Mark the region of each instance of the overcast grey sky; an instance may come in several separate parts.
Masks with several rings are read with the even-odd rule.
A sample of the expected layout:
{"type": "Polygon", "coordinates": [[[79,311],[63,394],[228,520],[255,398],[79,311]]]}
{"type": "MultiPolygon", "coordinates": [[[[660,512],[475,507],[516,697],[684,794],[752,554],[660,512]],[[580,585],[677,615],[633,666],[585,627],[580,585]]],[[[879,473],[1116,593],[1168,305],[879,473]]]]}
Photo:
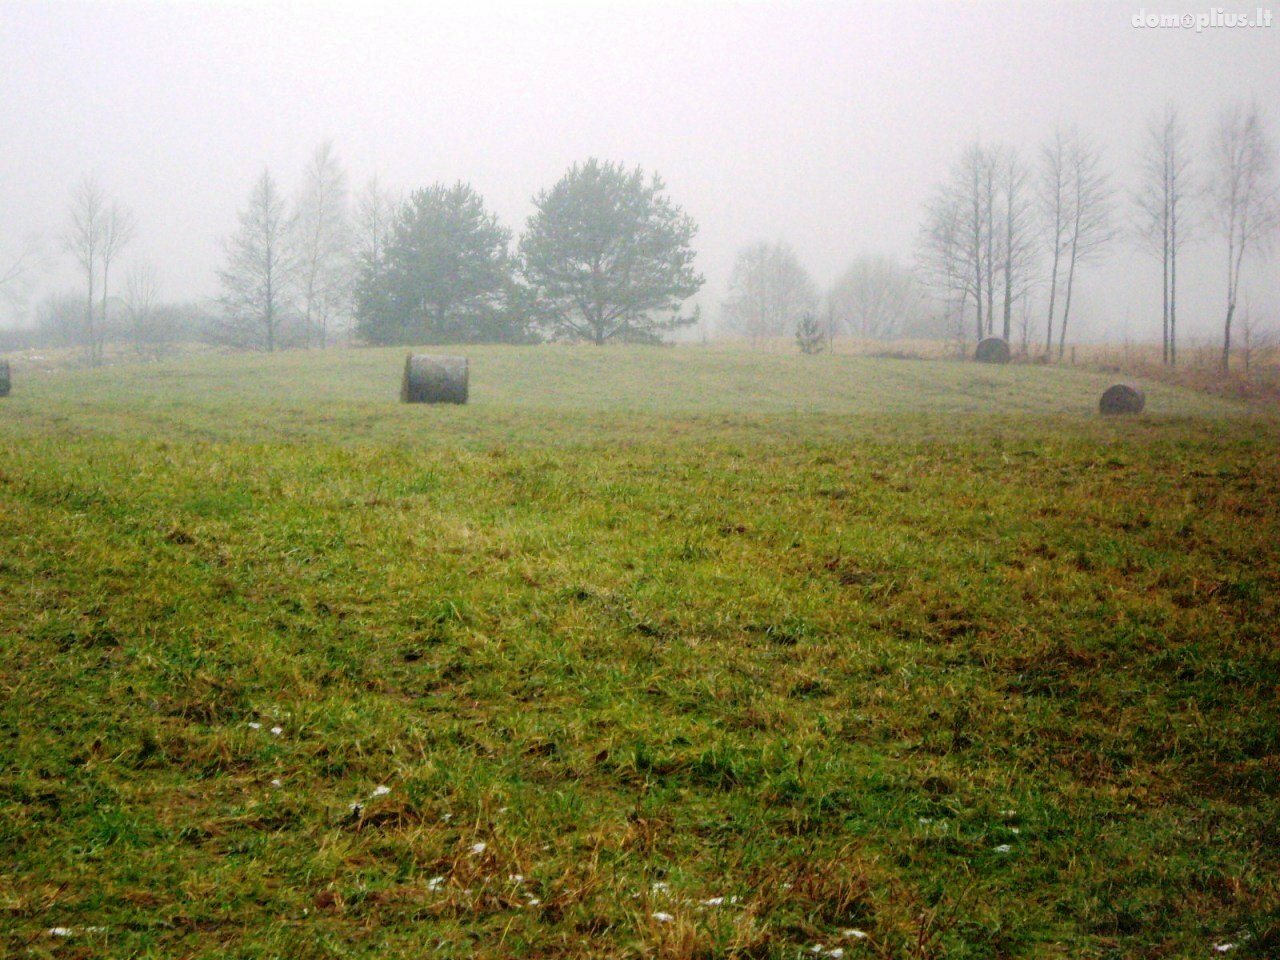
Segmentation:
{"type": "MultiPolygon", "coordinates": [[[[316,144],[331,138],[355,187],[376,171],[387,185],[405,189],[458,179],[469,181],[518,234],[536,191],[553,183],[570,163],[593,155],[654,169],[699,225],[699,265],[709,280],[699,301],[714,316],[737,249],[756,239],[785,239],[824,286],[859,253],[890,253],[910,261],[925,198],[970,140],[1009,142],[1029,155],[1055,124],[1075,122],[1104,145],[1119,187],[1130,184],[1143,125],[1170,98],[1180,106],[1196,139],[1206,142],[1220,108],[1256,96],[1276,135],[1280,115],[1280,25],[1258,29],[1134,29],[1135,13],[1208,13],[1209,3],[863,5],[850,3],[528,2],[521,4],[74,4],[0,1],[0,251],[36,230],[55,254],[70,190],[87,171],[137,214],[140,233],[120,264],[143,258],[158,267],[166,299],[212,295],[222,242],[264,165],[291,191],[316,144]]],[[[1129,324],[1132,336],[1159,336],[1159,276],[1153,263],[1121,244],[1105,268],[1082,273],[1078,305],[1083,333],[1129,324]]],[[[1183,287],[1186,324],[1216,330],[1222,286],[1218,246],[1208,239],[1191,252],[1183,287]]],[[[1272,262],[1252,267],[1256,299],[1275,299],[1272,262]]],[[[75,283],[60,255],[41,289],[67,289],[75,283]]]]}

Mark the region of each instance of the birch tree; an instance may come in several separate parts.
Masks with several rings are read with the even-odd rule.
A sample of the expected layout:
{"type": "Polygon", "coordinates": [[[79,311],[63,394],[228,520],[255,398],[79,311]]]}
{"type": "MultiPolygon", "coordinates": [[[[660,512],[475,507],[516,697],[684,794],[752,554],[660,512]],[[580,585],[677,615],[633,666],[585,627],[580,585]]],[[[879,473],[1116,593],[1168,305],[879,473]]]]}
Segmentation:
{"type": "Polygon", "coordinates": [[[239,217],[239,229],[224,245],[228,265],[217,273],[221,290],[218,300],[221,310],[221,338],[235,346],[273,351],[284,345],[285,324],[291,319],[291,294],[296,275],[296,261],[290,240],[291,222],[282,196],[268,169],[264,170],[254,186],[247,205],[239,217]]]}
{"type": "Polygon", "coordinates": [[[397,212],[401,205],[396,195],[383,187],[376,173],[368,180],[355,198],[353,232],[354,257],[361,268],[381,261],[392,236],[397,212]]]}
{"type": "Polygon", "coordinates": [[[1063,284],[1063,308],[1058,328],[1058,359],[1063,357],[1076,276],[1080,267],[1099,258],[1117,234],[1113,225],[1114,193],[1104,167],[1102,150],[1072,127],[1065,134],[1057,129],[1045,149],[1040,192],[1053,264],[1050,283],[1050,312],[1047,325],[1046,354],[1052,350],[1053,313],[1059,282],[1063,284]],[[1059,277],[1064,259],[1066,275],[1064,280],[1059,277]]]}
{"type": "Polygon", "coordinates": [[[351,234],[349,215],[347,178],[337,158],[331,142],[325,142],[316,149],[305,171],[303,186],[296,203],[292,235],[297,247],[295,254],[298,276],[299,311],[306,335],[322,348],[328,345],[331,325],[349,311],[352,277],[351,234]]]}
{"type": "Polygon", "coordinates": [[[1025,301],[1033,281],[1038,249],[1034,205],[1031,189],[1031,172],[1013,149],[1000,150],[996,160],[1000,227],[995,244],[999,261],[999,272],[1002,282],[1002,338],[1011,343],[1015,304],[1025,301]]]}
{"type": "Polygon", "coordinates": [[[976,340],[996,333],[997,309],[1001,318],[1000,334],[1007,340],[1011,336],[1014,308],[1030,288],[1037,246],[1030,174],[1014,150],[999,145],[988,147],[976,142],[967,148],[928,206],[921,241],[921,263],[933,289],[946,291],[945,300],[957,307],[961,319],[968,303],[973,303],[976,340]]]}
{"type": "Polygon", "coordinates": [[[1133,198],[1138,215],[1137,236],[1142,246],[1160,259],[1162,274],[1162,359],[1165,364],[1177,365],[1177,253],[1192,237],[1194,221],[1190,207],[1192,196],[1191,156],[1185,131],[1176,108],[1171,104],[1149,124],[1140,156],[1141,186],[1133,198]]]}
{"type": "MultiPolygon", "coordinates": [[[[400,199],[382,186],[376,174],[367,180],[354,201],[353,234],[352,308],[354,323],[351,331],[367,338],[371,328],[381,328],[383,319],[395,310],[389,299],[388,272],[390,268],[388,252],[394,237],[395,223],[404,205],[400,199]]],[[[375,339],[382,339],[387,331],[377,329],[375,339]]]]}
{"type": "MultiPolygon", "coordinates": [[[[111,266],[121,252],[134,238],[136,231],[136,221],[132,213],[113,202],[102,217],[102,229],[99,256],[102,268],[102,281],[100,338],[105,338],[109,322],[108,309],[111,266]]],[[[99,360],[101,360],[101,346],[99,346],[99,360]]]]}
{"type": "Polygon", "coordinates": [[[159,295],[158,275],[154,266],[148,263],[137,263],[126,273],[123,298],[123,308],[129,334],[136,352],[140,355],[158,358],[164,354],[167,338],[163,336],[164,332],[156,322],[156,311],[159,295]]]}
{"type": "Polygon", "coordinates": [[[1045,357],[1051,356],[1055,315],[1062,258],[1067,249],[1070,223],[1068,180],[1068,138],[1060,126],[1055,128],[1050,138],[1041,149],[1041,171],[1038,195],[1046,246],[1049,250],[1050,260],[1048,307],[1046,322],[1045,357]]]}
{"type": "Polygon", "coordinates": [[[101,363],[102,358],[99,328],[95,321],[96,305],[96,278],[106,215],[106,194],[94,176],[86,175],[72,192],[67,225],[63,235],[63,247],[73,258],[85,280],[84,319],[84,333],[90,365],[96,366],[101,363]]]}
{"type": "Polygon", "coordinates": [[[1225,242],[1227,265],[1227,297],[1221,366],[1224,373],[1229,370],[1233,319],[1236,313],[1243,265],[1247,252],[1265,248],[1280,221],[1280,196],[1277,191],[1274,147],[1268,139],[1256,103],[1246,108],[1236,105],[1222,114],[1213,146],[1208,194],[1214,222],[1225,242]]]}
{"type": "Polygon", "coordinates": [[[941,301],[948,328],[960,340],[964,339],[965,313],[969,293],[968,274],[964,264],[964,253],[961,200],[948,184],[937,189],[926,208],[926,215],[918,246],[917,271],[924,285],[941,301]]]}

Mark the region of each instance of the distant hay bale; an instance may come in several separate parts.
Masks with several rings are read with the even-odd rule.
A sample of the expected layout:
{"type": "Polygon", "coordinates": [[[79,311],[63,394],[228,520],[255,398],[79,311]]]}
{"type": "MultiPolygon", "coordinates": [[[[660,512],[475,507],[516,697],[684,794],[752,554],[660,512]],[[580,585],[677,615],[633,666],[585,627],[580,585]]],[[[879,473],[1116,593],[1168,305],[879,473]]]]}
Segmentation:
{"type": "Polygon", "coordinates": [[[1128,415],[1141,413],[1145,405],[1145,397],[1142,389],[1135,384],[1129,383],[1116,383],[1106,389],[1099,400],[1099,410],[1102,415],[1128,415]]]}
{"type": "Polygon", "coordinates": [[[407,403],[443,403],[466,404],[468,397],[469,364],[466,357],[419,354],[409,354],[406,359],[401,392],[401,401],[407,403]]]}
{"type": "Polygon", "coordinates": [[[1010,361],[1010,349],[1007,341],[999,337],[987,337],[979,342],[975,350],[975,360],[983,363],[1006,364],[1010,361]]]}
{"type": "Polygon", "coordinates": [[[8,361],[0,361],[0,397],[8,396],[11,389],[10,367],[8,361]]]}

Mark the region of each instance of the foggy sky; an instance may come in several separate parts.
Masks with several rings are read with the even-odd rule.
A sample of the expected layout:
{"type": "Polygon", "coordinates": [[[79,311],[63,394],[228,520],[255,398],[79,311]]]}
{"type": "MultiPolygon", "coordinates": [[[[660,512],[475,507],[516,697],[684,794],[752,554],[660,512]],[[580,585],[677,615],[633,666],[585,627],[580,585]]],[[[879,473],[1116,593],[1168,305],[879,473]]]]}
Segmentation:
{"type": "MultiPolygon", "coordinates": [[[[441,181],[468,180],[517,236],[531,210],[530,198],[576,161],[595,156],[655,170],[701,228],[695,244],[708,283],[697,300],[715,319],[736,250],[757,239],[788,241],[823,287],[859,254],[891,253],[911,263],[924,200],[970,141],[1008,142],[1030,156],[1056,123],[1076,123],[1104,145],[1119,188],[1132,186],[1142,128],[1168,99],[1179,105],[1198,146],[1207,141],[1220,108],[1255,96],[1280,137],[1280,28],[1194,31],[1133,28],[1134,13],[1207,13],[1209,3],[853,5],[842,3],[537,2],[511,5],[121,4],[0,2],[0,252],[31,231],[41,234],[53,262],[36,294],[75,289],[75,275],[58,247],[71,189],[88,172],[138,216],[139,234],[112,273],[121,279],[132,261],[147,260],[158,268],[165,300],[211,296],[224,239],[264,165],[292,193],[315,146],[331,138],[355,188],[376,171],[386,185],[406,190],[441,181]]],[[[1159,338],[1158,264],[1121,242],[1104,268],[1082,269],[1073,313],[1085,333],[1159,338]]],[[[1218,241],[1207,239],[1186,252],[1181,291],[1184,329],[1207,334],[1221,323],[1224,278],[1218,241]]],[[[1256,262],[1245,273],[1256,303],[1280,301],[1273,262],[1256,262]]]]}

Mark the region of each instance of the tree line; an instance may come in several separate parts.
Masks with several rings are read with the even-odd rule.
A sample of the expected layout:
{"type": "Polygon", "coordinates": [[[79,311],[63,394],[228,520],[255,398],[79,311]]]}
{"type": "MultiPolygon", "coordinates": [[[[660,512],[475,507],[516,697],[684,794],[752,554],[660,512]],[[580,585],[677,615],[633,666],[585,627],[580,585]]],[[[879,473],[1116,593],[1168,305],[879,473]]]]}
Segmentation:
{"type": "MultiPolygon", "coordinates": [[[[679,312],[704,281],[694,267],[694,221],[668,197],[660,177],[594,158],[577,164],[532,199],[534,210],[518,239],[468,183],[432,184],[399,196],[373,178],[354,194],[331,142],[312,154],[296,191],[287,195],[268,169],[256,179],[224,249],[216,300],[207,304],[162,303],[155,268],[137,263],[120,278],[120,257],[138,233],[135,217],[89,176],[73,190],[61,244],[81,275],[80,293],[45,299],[35,316],[47,340],[84,344],[91,362],[100,363],[107,340],[132,342],[140,353],[159,355],[174,341],[197,338],[236,347],[267,350],[357,342],[373,344],[492,342],[528,343],[544,339],[647,342],[699,319],[679,312]]],[[[1280,192],[1273,139],[1255,103],[1224,109],[1212,134],[1198,144],[1173,105],[1149,120],[1136,162],[1136,190],[1122,195],[1101,145],[1075,126],[1055,128],[1030,158],[1008,145],[975,141],[962,152],[926,203],[911,266],[887,256],[860,256],[825,290],[820,290],[786,242],[756,242],[738,251],[720,312],[722,330],[754,341],[795,335],[803,350],[819,350],[839,334],[873,339],[1001,336],[1027,356],[1062,359],[1068,341],[1079,277],[1125,246],[1143,251],[1161,264],[1161,356],[1170,366],[1179,360],[1179,259],[1189,244],[1214,240],[1226,264],[1221,363],[1228,370],[1235,338],[1243,331],[1246,357],[1256,325],[1247,310],[1240,316],[1242,280],[1256,254],[1265,253],[1280,226],[1280,192]]],[[[40,253],[30,243],[0,265],[0,294],[15,298],[40,253]]]]}
{"type": "MultiPolygon", "coordinates": [[[[401,197],[372,177],[354,196],[332,143],[323,143],[311,154],[296,192],[287,195],[268,168],[257,177],[224,245],[215,298],[205,303],[163,302],[157,271],[138,262],[119,280],[120,257],[137,235],[137,220],[90,175],[72,190],[60,246],[80,275],[79,292],[46,297],[36,308],[36,329],[4,335],[5,344],[84,346],[90,364],[103,363],[106,343],[131,344],[140,355],[159,357],[177,342],[198,340],[240,349],[320,348],[341,343],[387,344],[492,342],[525,343],[561,338],[594,342],[656,342],[668,331],[697,322],[698,314],[681,316],[681,307],[705,282],[694,267],[696,223],[668,197],[660,176],[595,158],[573,165],[556,183],[533,197],[534,211],[517,241],[468,183],[432,184],[401,197]]],[[[0,266],[0,292],[16,299],[41,253],[34,244],[0,266]]]]}
{"type": "Polygon", "coordinates": [[[1178,363],[1178,256],[1191,242],[1216,240],[1226,257],[1221,367],[1228,371],[1246,254],[1264,252],[1280,225],[1280,190],[1273,142],[1256,104],[1232,106],[1221,113],[1212,135],[1198,152],[1177,108],[1171,105],[1149,120],[1137,160],[1137,187],[1126,199],[1115,187],[1102,147],[1075,126],[1055,128],[1030,162],[1009,146],[972,143],[953,166],[949,178],[934,189],[920,233],[918,273],[956,332],[970,325],[976,338],[998,334],[1030,353],[1036,295],[1043,311],[1043,358],[1063,358],[1078,275],[1125,243],[1153,256],[1161,265],[1160,326],[1163,363],[1178,363]]]}
{"type": "Polygon", "coordinates": [[[1030,161],[1009,145],[974,142],[965,149],[926,203],[914,264],[908,266],[888,256],[858,257],[823,293],[785,242],[755,242],[737,253],[721,315],[724,331],[755,341],[794,334],[802,349],[812,350],[839,334],[869,339],[912,337],[971,339],[998,336],[1020,347],[1023,354],[1062,360],[1068,338],[1079,275],[1126,244],[1150,254],[1160,263],[1162,279],[1160,330],[1164,363],[1178,363],[1178,256],[1191,242],[1216,239],[1226,259],[1221,365],[1228,370],[1248,254],[1265,252],[1280,225],[1280,192],[1273,140],[1255,104],[1223,110],[1213,134],[1198,152],[1177,108],[1169,106],[1149,121],[1137,159],[1137,188],[1126,198],[1117,190],[1102,147],[1075,126],[1055,128],[1030,161]]]}
{"type": "Polygon", "coordinates": [[[313,156],[299,202],[291,209],[268,170],[259,177],[241,214],[239,229],[226,243],[226,266],[219,272],[221,336],[229,344],[268,350],[301,345],[326,346],[337,329],[369,344],[498,342],[526,343],[549,337],[607,343],[656,341],[663,332],[697,320],[679,315],[680,307],[704,282],[693,267],[695,223],[667,197],[660,177],[594,158],[572,166],[557,183],[533,197],[534,210],[518,243],[468,183],[432,184],[399,199],[371,180],[350,211],[344,177],[327,143],[313,156]]]}

